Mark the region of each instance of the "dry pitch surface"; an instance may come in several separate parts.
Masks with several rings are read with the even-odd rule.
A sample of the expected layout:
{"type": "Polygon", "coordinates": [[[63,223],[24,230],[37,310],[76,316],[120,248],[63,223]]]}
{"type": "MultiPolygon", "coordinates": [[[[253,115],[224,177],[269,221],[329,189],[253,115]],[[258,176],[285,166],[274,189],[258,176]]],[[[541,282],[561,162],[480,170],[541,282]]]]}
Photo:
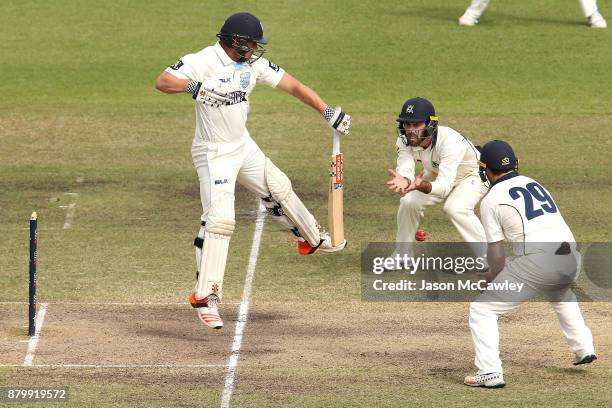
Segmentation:
{"type": "MultiPolygon", "coordinates": [[[[310,303],[259,302],[252,308],[238,366],[233,406],[337,406],[373,404],[379,406],[460,406],[493,400],[516,404],[526,394],[534,394],[524,403],[566,406],[605,406],[610,396],[609,385],[611,366],[605,354],[612,344],[610,304],[584,304],[584,314],[593,331],[602,358],[589,367],[575,368],[549,305],[538,303],[525,305],[515,314],[501,319],[501,345],[509,384],[505,390],[474,390],[461,385],[462,376],[471,370],[472,346],[466,323],[467,305],[458,303],[406,304],[364,304],[360,302],[310,303]],[[583,392],[585,388],[601,390],[595,394],[583,392]]],[[[228,324],[223,330],[213,332],[200,327],[188,305],[95,305],[50,303],[32,367],[22,368],[26,349],[21,304],[0,304],[0,345],[3,357],[0,380],[4,384],[24,386],[69,386],[72,406],[191,406],[197,403],[218,405],[221,399],[229,353],[233,339],[238,305],[227,305],[221,308],[228,324]]]]}

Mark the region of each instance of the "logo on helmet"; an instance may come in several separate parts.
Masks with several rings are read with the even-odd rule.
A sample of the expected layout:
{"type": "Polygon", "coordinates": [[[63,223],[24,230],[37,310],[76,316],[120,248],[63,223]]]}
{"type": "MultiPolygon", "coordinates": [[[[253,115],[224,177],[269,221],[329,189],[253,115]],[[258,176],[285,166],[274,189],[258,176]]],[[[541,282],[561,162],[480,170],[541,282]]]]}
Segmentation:
{"type": "Polygon", "coordinates": [[[510,159],[508,157],[504,157],[501,161],[501,164],[504,165],[508,165],[510,163],[510,159]]]}
{"type": "Polygon", "coordinates": [[[414,105],[408,105],[406,108],[405,114],[406,113],[408,113],[413,114],[414,112],[414,105]]]}

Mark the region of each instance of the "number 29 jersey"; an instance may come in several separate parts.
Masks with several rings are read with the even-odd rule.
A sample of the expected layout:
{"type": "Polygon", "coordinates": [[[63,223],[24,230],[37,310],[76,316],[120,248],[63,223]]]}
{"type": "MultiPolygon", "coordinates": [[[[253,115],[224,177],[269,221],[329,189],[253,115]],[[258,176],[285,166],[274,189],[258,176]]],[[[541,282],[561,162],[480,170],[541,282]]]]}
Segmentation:
{"type": "Polygon", "coordinates": [[[495,183],[481,202],[480,209],[480,214],[488,242],[496,242],[506,240],[515,243],[514,248],[515,255],[522,255],[532,253],[554,251],[559,245],[546,245],[545,243],[575,242],[574,236],[565,221],[551,195],[546,189],[533,179],[512,172],[502,177],[495,183]]]}

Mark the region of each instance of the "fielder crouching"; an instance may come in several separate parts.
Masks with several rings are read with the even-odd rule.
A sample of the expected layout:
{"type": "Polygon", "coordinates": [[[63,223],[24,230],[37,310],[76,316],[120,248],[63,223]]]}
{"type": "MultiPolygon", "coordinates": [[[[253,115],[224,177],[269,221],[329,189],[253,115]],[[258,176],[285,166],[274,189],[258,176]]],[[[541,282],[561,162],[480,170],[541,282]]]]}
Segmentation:
{"type": "Polygon", "coordinates": [[[469,244],[476,257],[486,257],[485,231],[474,211],[474,207],[487,191],[480,181],[478,173],[478,161],[480,154],[471,141],[452,128],[438,125],[438,119],[433,105],[429,100],[418,97],[409,99],[403,105],[397,119],[398,134],[396,145],[398,154],[396,170],[389,169],[389,174],[392,178],[387,184],[389,188],[403,195],[401,199],[397,215],[397,245],[396,252],[412,257],[416,231],[423,216],[425,208],[445,201],[443,209],[465,242],[469,244]],[[417,160],[422,163],[423,169],[415,178],[415,167],[417,160]]]}
{"type": "Polygon", "coordinates": [[[508,283],[521,284],[522,290],[516,292],[497,289],[485,290],[470,306],[469,324],[474,342],[476,373],[465,377],[464,384],[475,387],[500,388],[505,386],[499,347],[498,317],[514,310],[524,302],[534,298],[544,297],[555,311],[563,333],[575,357],[573,365],[587,364],[596,360],[592,335],[584,320],[571,285],[576,279],[580,270],[581,256],[576,247],[575,239],[552,196],[540,183],[518,173],[518,161],[511,146],[504,141],[493,140],[483,146],[480,162],[481,181],[490,183],[491,188],[481,202],[480,212],[488,242],[488,261],[491,269],[482,275],[489,281],[496,283],[508,283]],[[512,242],[515,258],[509,259],[505,257],[504,241],[512,242]]]}
{"type": "Polygon", "coordinates": [[[246,123],[249,107],[249,97],[257,81],[284,91],[320,112],[331,127],[343,134],[349,134],[350,117],[339,109],[330,107],[311,89],[262,56],[265,50],[262,46],[267,43],[261,22],[251,14],[243,12],[229,16],[218,34],[219,42],[195,53],[186,55],[163,72],[156,81],[156,88],[165,93],[189,93],[195,101],[196,121],[195,135],[192,145],[192,158],[199,178],[202,207],[201,228],[195,241],[198,278],[196,288],[189,301],[196,308],[199,319],[207,326],[218,330],[224,325],[218,309],[230,239],[235,228],[234,195],[236,181],[259,196],[270,214],[298,238],[298,251],[303,254],[339,251],[345,247],[346,241],[334,247],[328,234],[320,230],[319,224],[294,192],[287,176],[267,158],[249,134],[246,123]]]}

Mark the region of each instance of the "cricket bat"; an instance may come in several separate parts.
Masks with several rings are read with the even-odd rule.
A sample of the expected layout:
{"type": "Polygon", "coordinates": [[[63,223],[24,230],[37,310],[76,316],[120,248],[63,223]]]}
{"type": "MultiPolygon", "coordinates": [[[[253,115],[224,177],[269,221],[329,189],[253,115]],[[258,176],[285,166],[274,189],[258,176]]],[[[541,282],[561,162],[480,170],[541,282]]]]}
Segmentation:
{"type": "Polygon", "coordinates": [[[343,156],[340,150],[340,135],[334,128],[332,131],[333,135],[332,152],[329,176],[330,174],[328,202],[328,220],[332,245],[335,246],[340,245],[344,240],[343,204],[343,156]]]}

